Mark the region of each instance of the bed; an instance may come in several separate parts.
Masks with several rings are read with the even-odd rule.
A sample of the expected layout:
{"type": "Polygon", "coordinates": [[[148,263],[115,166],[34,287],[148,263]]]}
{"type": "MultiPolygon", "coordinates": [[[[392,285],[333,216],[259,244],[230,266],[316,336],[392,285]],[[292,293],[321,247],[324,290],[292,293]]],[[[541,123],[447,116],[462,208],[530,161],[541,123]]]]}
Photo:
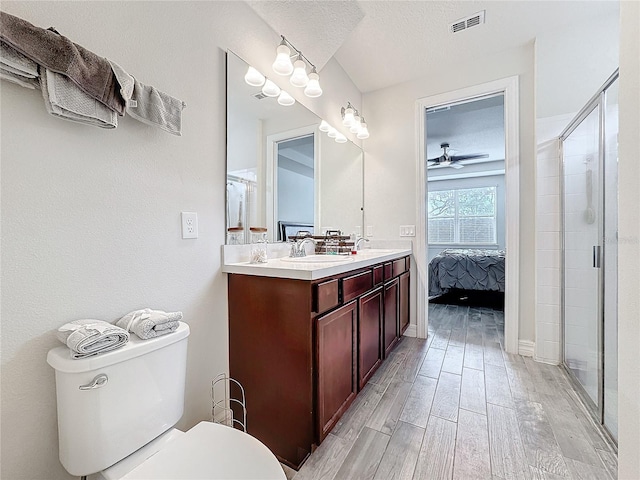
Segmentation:
{"type": "Polygon", "coordinates": [[[505,250],[456,249],[445,249],[429,262],[429,297],[445,294],[451,289],[492,291],[505,293],[505,250]]]}

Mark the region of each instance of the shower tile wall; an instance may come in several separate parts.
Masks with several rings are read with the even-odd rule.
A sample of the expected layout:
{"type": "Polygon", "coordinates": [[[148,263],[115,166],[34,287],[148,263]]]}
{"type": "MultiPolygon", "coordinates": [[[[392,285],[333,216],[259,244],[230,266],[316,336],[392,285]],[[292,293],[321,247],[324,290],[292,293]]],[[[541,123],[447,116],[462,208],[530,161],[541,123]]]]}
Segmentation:
{"type": "Polygon", "coordinates": [[[537,141],[537,189],[536,222],[537,277],[536,334],[535,356],[536,360],[552,364],[561,364],[561,254],[560,165],[558,136],[573,118],[574,114],[556,116],[537,119],[536,129],[537,141]]]}

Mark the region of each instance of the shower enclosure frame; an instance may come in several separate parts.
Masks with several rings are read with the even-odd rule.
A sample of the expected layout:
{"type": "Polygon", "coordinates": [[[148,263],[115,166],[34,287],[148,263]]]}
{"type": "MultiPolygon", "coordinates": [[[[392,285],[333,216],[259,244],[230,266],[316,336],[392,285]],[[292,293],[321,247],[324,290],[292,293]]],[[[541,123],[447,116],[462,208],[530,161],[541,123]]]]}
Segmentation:
{"type": "Polygon", "coordinates": [[[606,209],[604,203],[606,192],[605,177],[606,173],[605,168],[606,142],[605,134],[606,116],[606,91],[619,79],[619,72],[617,68],[613,73],[596,93],[577,114],[559,136],[560,173],[559,171],[560,188],[561,236],[560,240],[561,262],[560,296],[562,337],[561,348],[562,365],[572,385],[594,420],[602,428],[613,447],[617,452],[617,440],[605,424],[605,397],[604,393],[605,377],[605,338],[604,334],[605,320],[604,297],[604,277],[606,257],[603,253],[604,247],[606,209]],[[598,352],[597,367],[598,387],[597,395],[598,403],[596,404],[566,362],[565,350],[566,328],[566,299],[565,286],[566,276],[565,269],[566,253],[565,234],[566,230],[565,179],[566,169],[564,151],[564,143],[569,137],[595,109],[598,109],[598,161],[600,192],[596,213],[599,222],[598,227],[598,238],[600,245],[594,246],[593,255],[594,265],[597,261],[599,270],[598,281],[598,303],[597,340],[598,352]]]}

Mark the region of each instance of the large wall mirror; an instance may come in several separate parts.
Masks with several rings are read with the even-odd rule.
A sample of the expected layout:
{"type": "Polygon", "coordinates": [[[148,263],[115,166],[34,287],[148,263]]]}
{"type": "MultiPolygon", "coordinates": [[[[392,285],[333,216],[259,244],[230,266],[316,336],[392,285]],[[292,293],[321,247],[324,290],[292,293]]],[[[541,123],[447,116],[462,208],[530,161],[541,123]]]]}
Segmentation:
{"type": "Polygon", "coordinates": [[[304,230],[319,235],[331,230],[341,230],[344,234],[361,233],[363,224],[363,151],[352,142],[338,143],[318,129],[321,119],[298,102],[288,106],[281,105],[276,97],[265,96],[260,86],[250,86],[245,80],[249,65],[232,52],[227,52],[227,209],[226,213],[227,243],[250,243],[250,227],[267,228],[267,236],[270,242],[285,241],[288,236],[304,230]]]}

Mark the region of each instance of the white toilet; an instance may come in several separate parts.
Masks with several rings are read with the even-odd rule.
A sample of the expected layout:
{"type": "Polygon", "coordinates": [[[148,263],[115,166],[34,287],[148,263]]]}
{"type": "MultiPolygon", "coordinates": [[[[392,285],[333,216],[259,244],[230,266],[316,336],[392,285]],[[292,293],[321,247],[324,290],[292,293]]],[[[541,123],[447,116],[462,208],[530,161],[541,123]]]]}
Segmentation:
{"type": "Polygon", "coordinates": [[[236,429],[209,422],[202,422],[185,433],[173,428],[183,414],[187,349],[189,326],[182,322],[176,332],[150,340],[140,340],[134,334],[123,348],[97,356],[76,360],[70,359],[68,347],[60,346],[49,351],[47,361],[56,371],[56,380],[60,462],[70,474],[78,476],[94,475],[96,479],[118,480],[123,479],[162,479],[287,480],[275,456],[257,439],[236,429]]]}

